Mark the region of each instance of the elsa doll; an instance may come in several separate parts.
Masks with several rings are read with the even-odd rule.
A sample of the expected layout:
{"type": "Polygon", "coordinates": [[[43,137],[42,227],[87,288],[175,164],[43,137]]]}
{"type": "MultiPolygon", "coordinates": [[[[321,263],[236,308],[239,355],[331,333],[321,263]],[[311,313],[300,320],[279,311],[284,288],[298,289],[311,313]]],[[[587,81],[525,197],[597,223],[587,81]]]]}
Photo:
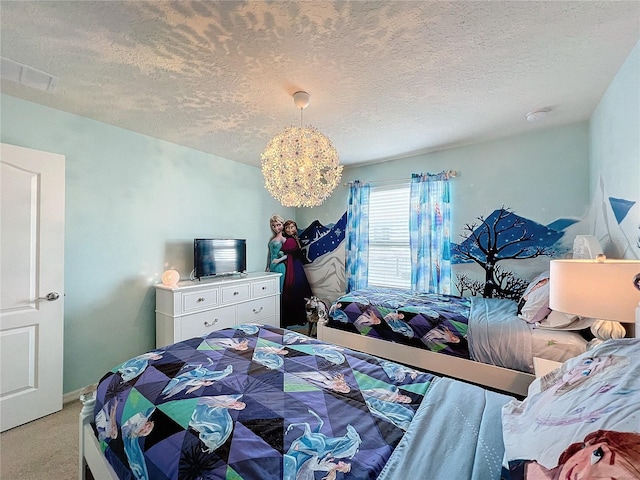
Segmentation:
{"type": "Polygon", "coordinates": [[[285,272],[286,269],[285,264],[287,257],[281,249],[285,239],[283,235],[284,218],[275,214],[270,217],[270,225],[273,235],[268,244],[268,261],[266,271],[281,273],[280,280],[280,291],[283,291],[285,272]]]}

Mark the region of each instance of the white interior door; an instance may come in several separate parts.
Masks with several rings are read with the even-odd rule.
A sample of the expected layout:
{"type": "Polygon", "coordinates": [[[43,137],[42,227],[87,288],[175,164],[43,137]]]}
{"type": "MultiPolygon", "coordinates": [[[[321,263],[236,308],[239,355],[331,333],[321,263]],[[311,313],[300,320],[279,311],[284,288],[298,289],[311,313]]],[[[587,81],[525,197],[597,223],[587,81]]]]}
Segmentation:
{"type": "Polygon", "coordinates": [[[0,431],[6,430],[62,409],[64,278],[64,184],[65,156],[0,143],[1,160],[0,186],[0,431]]]}

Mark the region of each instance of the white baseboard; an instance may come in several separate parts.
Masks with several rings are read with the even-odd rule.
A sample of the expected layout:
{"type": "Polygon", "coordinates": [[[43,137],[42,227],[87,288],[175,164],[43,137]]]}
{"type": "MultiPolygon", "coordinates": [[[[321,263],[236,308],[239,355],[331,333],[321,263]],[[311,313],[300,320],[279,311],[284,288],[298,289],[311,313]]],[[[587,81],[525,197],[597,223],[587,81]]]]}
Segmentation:
{"type": "Polygon", "coordinates": [[[77,390],[63,394],[63,404],[69,403],[74,401],[79,400],[80,395],[84,389],[85,388],[82,388],[77,390]]]}

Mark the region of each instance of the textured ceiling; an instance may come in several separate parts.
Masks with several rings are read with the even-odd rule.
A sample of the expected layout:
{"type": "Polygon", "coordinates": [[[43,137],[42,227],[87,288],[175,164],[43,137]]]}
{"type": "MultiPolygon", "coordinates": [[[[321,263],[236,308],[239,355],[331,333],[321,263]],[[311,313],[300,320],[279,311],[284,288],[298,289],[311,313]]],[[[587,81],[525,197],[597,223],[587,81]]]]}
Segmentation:
{"type": "Polygon", "coordinates": [[[292,1],[2,1],[0,5],[1,55],[60,78],[54,94],[2,80],[1,92],[240,162],[259,165],[261,152],[271,138],[289,125],[300,125],[300,111],[293,105],[292,94],[299,89],[311,93],[311,104],[304,112],[304,123],[313,125],[332,139],[343,164],[350,165],[405,156],[588,119],[613,77],[640,37],[640,1],[479,1],[292,1]],[[544,107],[553,110],[543,122],[525,122],[525,112],[544,107]]]}

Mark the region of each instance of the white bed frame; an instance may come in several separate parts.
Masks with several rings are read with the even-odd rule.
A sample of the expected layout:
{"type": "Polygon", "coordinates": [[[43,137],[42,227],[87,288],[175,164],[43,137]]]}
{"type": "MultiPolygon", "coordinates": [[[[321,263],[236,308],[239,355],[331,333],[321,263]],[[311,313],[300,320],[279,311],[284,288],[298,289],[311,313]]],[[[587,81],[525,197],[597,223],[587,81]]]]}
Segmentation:
{"type": "Polygon", "coordinates": [[[94,419],[95,391],[90,394],[83,394],[80,399],[83,405],[79,417],[79,480],[86,480],[86,467],[90,469],[92,477],[96,480],[118,480],[116,473],[108,462],[103,454],[90,422],[94,419]]]}
{"type": "Polygon", "coordinates": [[[388,359],[400,363],[409,365],[438,374],[447,376],[483,386],[492,389],[525,397],[529,386],[536,377],[532,374],[478,362],[463,358],[453,356],[366,336],[329,327],[322,322],[318,322],[317,329],[317,336],[320,340],[388,359]]]}
{"type": "MultiPolygon", "coordinates": [[[[388,341],[329,327],[323,322],[317,322],[317,336],[320,340],[363,352],[439,374],[451,377],[492,389],[525,397],[528,392],[529,384],[537,377],[532,374],[483,363],[468,359],[448,355],[388,341]]],[[[636,324],[625,324],[627,338],[640,338],[640,322],[636,324]]],[[[604,341],[609,337],[598,337],[604,341]]],[[[563,362],[552,362],[558,365],[563,362]]]]}

